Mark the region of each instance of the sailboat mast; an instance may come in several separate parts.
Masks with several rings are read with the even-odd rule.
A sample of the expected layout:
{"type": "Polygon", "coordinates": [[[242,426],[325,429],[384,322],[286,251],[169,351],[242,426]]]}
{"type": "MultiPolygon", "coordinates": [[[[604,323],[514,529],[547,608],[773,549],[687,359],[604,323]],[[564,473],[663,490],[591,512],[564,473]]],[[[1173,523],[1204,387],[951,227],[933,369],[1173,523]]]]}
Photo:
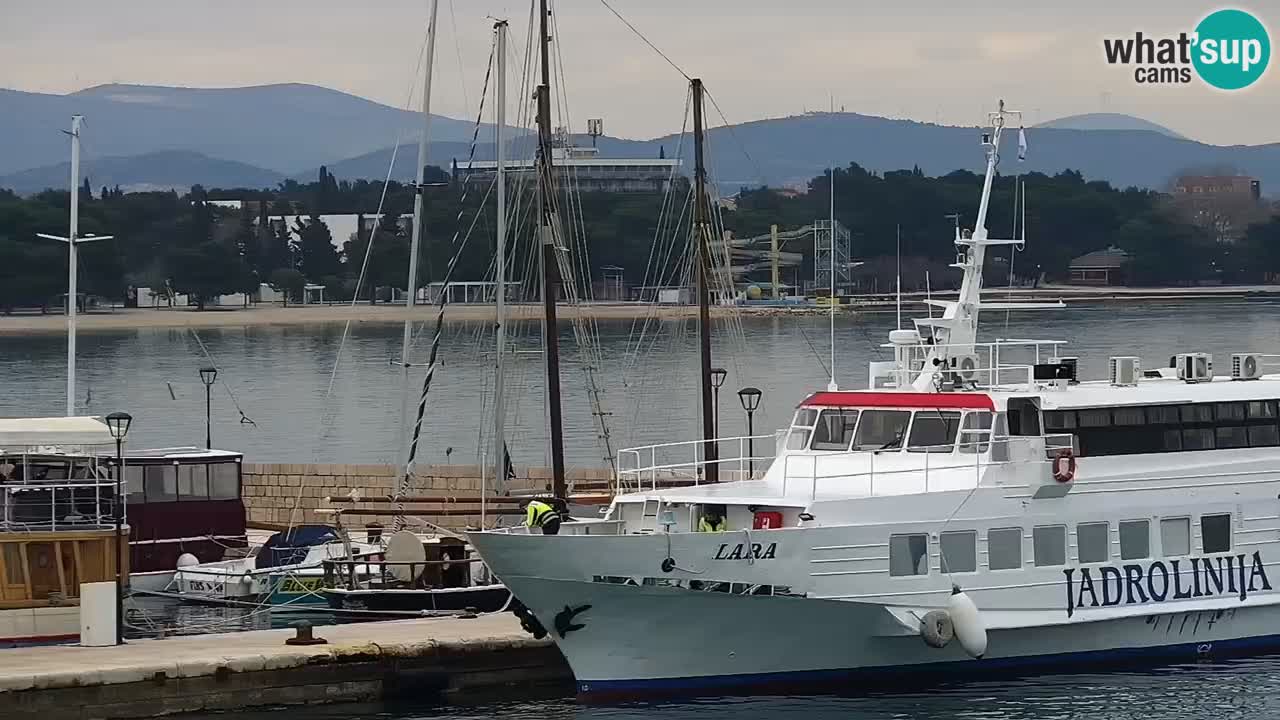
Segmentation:
{"type": "Polygon", "coordinates": [[[699,310],[700,375],[702,418],[706,480],[711,483],[718,483],[718,449],[715,432],[712,381],[710,299],[710,282],[711,268],[708,200],[706,190],[706,174],[704,158],[703,85],[699,78],[691,79],[693,112],[695,165],[695,202],[693,215],[695,239],[697,243],[697,290],[699,310]]]}
{"type": "Polygon", "coordinates": [[[78,239],[80,168],[80,131],[82,116],[74,115],[72,120],[71,139],[70,219],[68,243],[68,253],[67,339],[66,410],[66,417],[75,416],[76,354],[77,326],[77,280],[78,272],[77,243],[78,239]]]}
{"type": "Polygon", "coordinates": [[[549,13],[546,0],[539,0],[540,22],[541,83],[537,90],[537,122],[539,139],[538,168],[539,238],[541,247],[544,324],[545,358],[554,496],[564,498],[567,494],[565,479],[561,401],[557,307],[557,289],[560,281],[555,236],[555,205],[550,108],[549,13]]]}
{"type": "Polygon", "coordinates": [[[507,219],[506,215],[504,126],[505,122],[506,89],[505,85],[507,21],[495,21],[496,38],[495,59],[495,129],[497,216],[495,267],[495,324],[496,346],[493,445],[493,474],[495,489],[505,480],[506,458],[504,428],[504,389],[506,245],[507,219]]]}
{"type": "Polygon", "coordinates": [[[422,235],[425,173],[430,122],[430,108],[434,53],[437,23],[438,0],[432,0],[430,12],[424,72],[424,84],[421,104],[422,118],[422,128],[418,147],[410,257],[407,282],[406,313],[403,330],[401,361],[402,375],[401,435],[407,463],[409,438],[411,433],[410,422],[412,405],[409,380],[413,319],[413,310],[416,303],[419,258],[422,235]]]}
{"type": "Polygon", "coordinates": [[[835,169],[833,163],[830,168],[829,201],[830,256],[829,319],[830,367],[830,375],[828,390],[833,392],[838,390],[836,375],[835,324],[835,318],[837,306],[836,266],[837,252],[837,234],[835,216],[835,169]]]}

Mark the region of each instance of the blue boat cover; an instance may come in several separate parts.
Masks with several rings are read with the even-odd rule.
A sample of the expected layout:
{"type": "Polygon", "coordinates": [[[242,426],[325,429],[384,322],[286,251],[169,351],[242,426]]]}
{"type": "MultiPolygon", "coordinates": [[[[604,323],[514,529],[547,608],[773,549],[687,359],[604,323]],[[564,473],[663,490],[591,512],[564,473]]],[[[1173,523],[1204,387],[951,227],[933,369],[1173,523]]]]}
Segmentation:
{"type": "Polygon", "coordinates": [[[274,533],[262,547],[256,557],[255,567],[259,569],[295,564],[304,560],[310,547],[340,541],[340,537],[334,528],[322,525],[301,525],[284,532],[274,533]]]}

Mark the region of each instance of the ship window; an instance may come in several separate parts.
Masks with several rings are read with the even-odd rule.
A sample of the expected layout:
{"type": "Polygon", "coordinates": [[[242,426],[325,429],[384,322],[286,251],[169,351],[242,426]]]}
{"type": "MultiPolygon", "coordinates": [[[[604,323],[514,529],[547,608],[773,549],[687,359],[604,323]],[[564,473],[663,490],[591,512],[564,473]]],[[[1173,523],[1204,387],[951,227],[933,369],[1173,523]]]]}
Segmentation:
{"type": "Polygon", "coordinates": [[[1118,426],[1143,425],[1147,423],[1146,414],[1143,407],[1121,407],[1113,410],[1113,423],[1118,426]]]}
{"type": "Polygon", "coordinates": [[[177,500],[177,492],[176,469],[171,465],[150,465],[145,467],[145,490],[147,502],[172,502],[177,500]]]}
{"type": "Polygon", "coordinates": [[[1184,450],[1205,450],[1214,448],[1214,433],[1212,428],[1202,428],[1200,429],[1187,429],[1182,431],[1182,445],[1184,450]]]}
{"type": "Polygon", "coordinates": [[[1048,411],[1044,413],[1045,427],[1046,431],[1057,430],[1069,430],[1077,427],[1076,420],[1076,415],[1074,411],[1048,411]]]}
{"type": "Polygon", "coordinates": [[[1146,408],[1146,412],[1148,424],[1177,424],[1179,421],[1179,409],[1175,406],[1154,406],[1146,408]]]}
{"type": "Polygon", "coordinates": [[[1264,447],[1280,445],[1280,428],[1272,424],[1265,425],[1257,425],[1248,427],[1248,439],[1250,447],[1264,447]]]}
{"type": "Polygon", "coordinates": [[[858,418],[858,410],[823,410],[820,416],[813,434],[811,449],[826,451],[844,451],[848,450],[858,418]]]}
{"type": "Polygon", "coordinates": [[[1163,442],[1162,447],[1164,451],[1178,451],[1183,450],[1181,430],[1165,430],[1163,433],[1163,442]]]}
{"type": "Polygon", "coordinates": [[[1277,405],[1275,400],[1268,400],[1266,401],[1251,401],[1247,403],[1247,411],[1249,419],[1275,419],[1277,416],[1277,405]]]}
{"type": "Polygon", "coordinates": [[[1202,515],[1201,520],[1202,551],[1206,554],[1229,552],[1231,548],[1231,529],[1230,524],[1231,518],[1230,514],[1202,515]]]}
{"type": "Polygon", "coordinates": [[[976,531],[959,531],[957,532],[942,532],[939,536],[939,546],[941,558],[941,567],[944,572],[960,573],[965,572],[975,572],[977,568],[976,553],[976,547],[977,535],[976,531]]]}
{"type": "Polygon", "coordinates": [[[919,576],[928,574],[927,534],[913,534],[911,535],[894,535],[890,537],[889,550],[890,576],[919,576]]]}
{"type": "Polygon", "coordinates": [[[1034,564],[1039,567],[1064,565],[1066,561],[1066,527],[1061,525],[1039,526],[1033,529],[1033,544],[1034,564]]]}
{"type": "Polygon", "coordinates": [[[1017,528],[990,529],[987,534],[988,556],[988,567],[992,570],[1019,569],[1022,565],[1022,528],[1017,528]]]}
{"type": "Polygon", "coordinates": [[[1187,405],[1181,406],[1181,418],[1183,423],[1207,423],[1213,421],[1212,406],[1204,403],[1199,405],[1187,405]]]}
{"type": "Polygon", "coordinates": [[[1217,427],[1215,431],[1216,439],[1216,446],[1218,449],[1229,448],[1238,448],[1247,447],[1248,443],[1247,431],[1244,426],[1235,425],[1233,426],[1217,427]]]}
{"type": "Polygon", "coordinates": [[[1150,543],[1149,520],[1132,520],[1119,522],[1119,536],[1122,560],[1142,559],[1150,557],[1150,543]]]}
{"type": "Polygon", "coordinates": [[[787,437],[786,446],[787,450],[803,450],[808,446],[808,442],[811,431],[807,429],[792,428],[789,432],[787,437]]]}
{"type": "Polygon", "coordinates": [[[918,411],[911,426],[908,448],[909,452],[934,452],[949,453],[953,451],[956,438],[960,423],[960,414],[956,412],[918,411]]]}
{"type": "Polygon", "coordinates": [[[144,483],[144,467],[136,465],[128,465],[126,464],[124,468],[124,478],[126,489],[126,502],[130,504],[139,504],[145,502],[144,483]]]}
{"type": "Polygon", "coordinates": [[[1096,427],[1106,427],[1111,425],[1111,410],[1104,408],[1100,409],[1087,409],[1078,411],[1078,419],[1079,427],[1083,428],[1096,427]]]}
{"type": "Polygon", "coordinates": [[[1160,520],[1161,548],[1162,555],[1166,557],[1174,557],[1190,555],[1190,519],[1185,517],[1179,518],[1164,518],[1160,520]]]}
{"type": "Polygon", "coordinates": [[[1237,403],[1220,403],[1216,404],[1216,413],[1218,421],[1243,421],[1245,418],[1245,403],[1235,402],[1237,403]]]}
{"type": "Polygon", "coordinates": [[[239,464],[234,462],[224,462],[209,465],[209,495],[212,500],[233,500],[239,498],[239,464]]]}
{"type": "Polygon", "coordinates": [[[180,500],[206,500],[208,496],[208,481],[206,464],[184,464],[178,466],[178,494],[180,500]]]}
{"type": "Polygon", "coordinates": [[[811,427],[815,424],[818,414],[817,410],[809,408],[803,408],[798,411],[792,424],[795,427],[811,427]]]}
{"type": "Polygon", "coordinates": [[[863,412],[855,434],[853,450],[876,450],[901,448],[907,429],[911,414],[909,411],[884,410],[868,410],[863,412]]]}
{"type": "Polygon", "coordinates": [[[1105,522],[1086,523],[1076,526],[1078,561],[1084,563],[1097,563],[1106,562],[1109,558],[1109,525],[1105,522]]]}
{"type": "Polygon", "coordinates": [[[989,446],[990,432],[992,425],[992,413],[985,411],[967,413],[964,418],[960,438],[960,451],[964,453],[979,453],[986,452],[989,446]]]}

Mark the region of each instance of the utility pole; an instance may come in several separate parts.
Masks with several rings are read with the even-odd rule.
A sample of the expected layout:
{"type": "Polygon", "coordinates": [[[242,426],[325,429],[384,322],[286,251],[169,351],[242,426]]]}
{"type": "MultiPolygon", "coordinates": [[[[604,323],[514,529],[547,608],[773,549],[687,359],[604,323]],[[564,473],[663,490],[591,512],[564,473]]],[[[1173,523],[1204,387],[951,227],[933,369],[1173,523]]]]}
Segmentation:
{"type": "Polygon", "coordinates": [[[541,82],[537,89],[537,123],[539,140],[538,169],[539,240],[541,244],[542,284],[544,311],[544,337],[546,356],[545,360],[553,479],[553,495],[563,499],[567,494],[564,463],[557,309],[557,295],[560,282],[555,232],[557,226],[553,170],[553,150],[550,110],[549,12],[546,0],[540,0],[540,38],[541,82]]]}
{"type": "Polygon", "coordinates": [[[691,80],[693,105],[695,164],[695,202],[693,216],[693,230],[697,244],[697,290],[699,310],[700,376],[704,454],[707,482],[718,483],[718,448],[715,440],[711,350],[710,291],[711,273],[710,230],[708,226],[710,214],[706,189],[706,174],[704,158],[703,85],[699,77],[691,80]]]}

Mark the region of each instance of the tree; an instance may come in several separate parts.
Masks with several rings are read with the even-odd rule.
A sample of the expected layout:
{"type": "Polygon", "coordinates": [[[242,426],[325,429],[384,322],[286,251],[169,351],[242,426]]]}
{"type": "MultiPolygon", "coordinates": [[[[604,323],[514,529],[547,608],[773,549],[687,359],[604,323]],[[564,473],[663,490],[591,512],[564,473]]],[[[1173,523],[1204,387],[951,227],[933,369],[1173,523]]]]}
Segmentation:
{"type": "Polygon", "coordinates": [[[210,241],[193,248],[179,248],[170,253],[169,265],[175,290],[196,298],[198,309],[203,310],[208,301],[218,296],[240,289],[240,260],[234,248],[226,243],[210,241]]]}
{"type": "Polygon", "coordinates": [[[306,280],[301,272],[293,268],[278,268],[271,273],[269,283],[284,295],[284,304],[287,308],[290,296],[300,297],[306,285],[306,280]]]}
{"type": "Polygon", "coordinates": [[[294,228],[294,234],[297,238],[295,246],[299,261],[299,268],[308,279],[316,280],[331,275],[338,275],[341,271],[341,263],[338,253],[333,244],[332,235],[328,227],[318,216],[314,214],[305,220],[299,217],[294,228]]]}

